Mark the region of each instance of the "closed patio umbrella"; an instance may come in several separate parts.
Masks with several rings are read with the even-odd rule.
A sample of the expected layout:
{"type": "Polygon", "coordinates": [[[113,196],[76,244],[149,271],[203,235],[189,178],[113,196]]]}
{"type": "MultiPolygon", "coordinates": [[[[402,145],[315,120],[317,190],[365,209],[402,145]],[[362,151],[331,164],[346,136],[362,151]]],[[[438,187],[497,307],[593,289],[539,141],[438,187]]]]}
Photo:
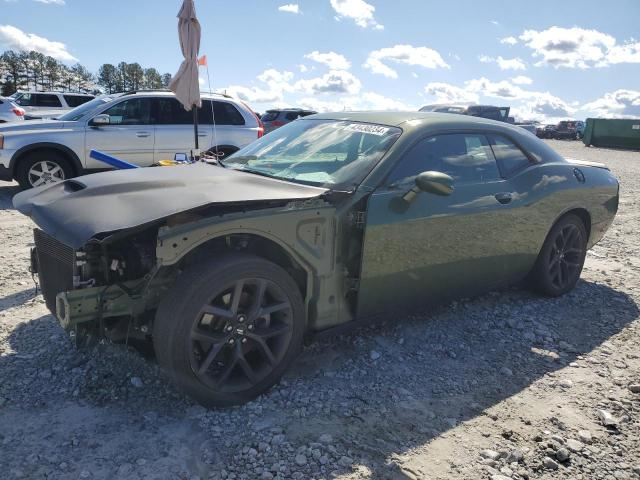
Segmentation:
{"type": "Polygon", "coordinates": [[[195,147],[194,156],[198,160],[200,155],[198,140],[198,120],[197,107],[201,107],[201,102],[199,84],[198,57],[201,35],[201,26],[196,16],[194,0],[184,0],[178,15],[179,20],[178,25],[179,39],[184,59],[178,71],[171,81],[169,87],[175,94],[177,98],[187,111],[193,110],[195,147]]]}

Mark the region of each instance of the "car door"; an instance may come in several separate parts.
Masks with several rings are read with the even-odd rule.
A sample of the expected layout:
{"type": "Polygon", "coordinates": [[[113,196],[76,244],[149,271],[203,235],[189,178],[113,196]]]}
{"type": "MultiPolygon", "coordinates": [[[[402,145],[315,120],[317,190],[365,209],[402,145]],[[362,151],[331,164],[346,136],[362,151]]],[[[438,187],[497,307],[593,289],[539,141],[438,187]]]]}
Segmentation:
{"type": "Polygon", "coordinates": [[[480,133],[454,133],[432,136],[421,140],[400,160],[386,182],[373,192],[368,201],[358,306],[358,315],[366,316],[385,311],[409,310],[426,303],[434,303],[488,289],[502,282],[505,272],[505,263],[509,256],[503,241],[504,232],[510,228],[510,216],[504,212],[511,200],[510,185],[500,175],[494,156],[486,136],[480,133]],[[409,203],[402,198],[415,184],[415,176],[424,171],[438,171],[450,175],[454,182],[454,191],[448,197],[419,192],[409,203]]]}
{"type": "Polygon", "coordinates": [[[91,121],[88,122],[85,141],[87,168],[107,168],[105,164],[89,157],[89,151],[97,150],[125,161],[141,166],[150,166],[153,162],[155,133],[151,115],[152,98],[144,97],[132,97],[122,101],[100,112],[109,116],[110,123],[106,125],[92,126],[91,121]]]}
{"type": "MultiPolygon", "coordinates": [[[[155,100],[154,111],[154,116],[157,120],[155,127],[155,139],[154,157],[155,161],[174,159],[176,154],[186,154],[188,157],[195,148],[195,137],[192,111],[187,111],[174,97],[160,97],[155,100]]],[[[212,135],[212,116],[210,102],[203,99],[203,105],[198,110],[198,137],[200,150],[205,152],[211,148],[212,135]]]]}

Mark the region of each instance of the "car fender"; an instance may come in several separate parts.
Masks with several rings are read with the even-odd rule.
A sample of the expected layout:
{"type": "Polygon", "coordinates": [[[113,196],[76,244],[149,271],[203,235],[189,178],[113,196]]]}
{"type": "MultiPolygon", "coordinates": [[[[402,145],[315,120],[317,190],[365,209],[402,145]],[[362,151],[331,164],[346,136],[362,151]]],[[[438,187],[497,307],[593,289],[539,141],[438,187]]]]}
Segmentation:
{"type": "Polygon", "coordinates": [[[10,161],[9,169],[10,169],[12,175],[15,175],[15,170],[20,159],[26,154],[32,151],[43,149],[57,150],[70,160],[77,173],[82,172],[83,167],[79,157],[75,151],[67,146],[56,142],[38,142],[36,143],[31,143],[20,148],[15,152],[10,161]]]}

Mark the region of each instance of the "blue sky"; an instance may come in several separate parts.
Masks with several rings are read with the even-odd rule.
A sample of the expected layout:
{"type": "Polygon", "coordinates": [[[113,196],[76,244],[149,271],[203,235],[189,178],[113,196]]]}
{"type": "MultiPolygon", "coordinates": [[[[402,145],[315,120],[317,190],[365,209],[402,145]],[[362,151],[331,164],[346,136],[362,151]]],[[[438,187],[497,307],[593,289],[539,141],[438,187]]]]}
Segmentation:
{"type": "MultiPolygon", "coordinates": [[[[640,0],[579,1],[461,0],[281,0],[194,0],[203,30],[201,53],[208,55],[213,90],[223,89],[247,101],[259,112],[274,106],[304,106],[322,110],[416,108],[426,104],[449,102],[478,102],[511,106],[517,117],[544,121],[592,116],[640,117],[640,0]]],[[[176,29],[179,0],[0,0],[0,48],[37,49],[72,64],[76,59],[94,72],[103,63],[125,61],[156,67],[162,72],[176,72],[181,59],[176,29]]]]}

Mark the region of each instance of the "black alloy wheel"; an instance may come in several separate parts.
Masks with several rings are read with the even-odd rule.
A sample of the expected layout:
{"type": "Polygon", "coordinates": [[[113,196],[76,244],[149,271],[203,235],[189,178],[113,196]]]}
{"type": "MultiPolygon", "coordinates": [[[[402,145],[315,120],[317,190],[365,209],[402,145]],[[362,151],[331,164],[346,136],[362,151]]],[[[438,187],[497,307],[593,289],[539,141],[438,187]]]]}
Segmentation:
{"type": "Polygon", "coordinates": [[[194,266],[183,273],[158,308],[153,333],[154,346],[159,363],[179,386],[205,406],[212,407],[236,405],[251,400],[268,389],[277,382],[301,349],[305,323],[304,306],[300,289],[288,273],[279,266],[261,258],[248,255],[231,255],[194,266]]]}
{"type": "Polygon", "coordinates": [[[540,253],[532,274],[532,278],[535,288],[542,293],[552,296],[558,296],[568,292],[574,288],[581,274],[586,255],[588,235],[583,221],[575,215],[571,214],[559,220],[549,233],[540,253]]]}

